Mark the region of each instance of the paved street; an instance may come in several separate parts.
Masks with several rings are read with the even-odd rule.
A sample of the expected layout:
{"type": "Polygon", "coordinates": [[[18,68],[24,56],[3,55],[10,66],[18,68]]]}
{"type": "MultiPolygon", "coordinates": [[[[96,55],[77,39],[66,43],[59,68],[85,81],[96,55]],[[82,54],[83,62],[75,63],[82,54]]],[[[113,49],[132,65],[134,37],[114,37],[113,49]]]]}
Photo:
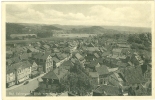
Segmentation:
{"type": "Polygon", "coordinates": [[[41,76],[35,78],[31,80],[29,80],[29,83],[25,85],[23,85],[23,83],[18,86],[18,85],[10,89],[10,88],[6,90],[6,95],[9,96],[24,96],[29,94],[30,92],[31,91],[32,91],[38,87],[38,83],[37,78],[41,77],[42,76],[44,75],[41,75],[41,76]]]}

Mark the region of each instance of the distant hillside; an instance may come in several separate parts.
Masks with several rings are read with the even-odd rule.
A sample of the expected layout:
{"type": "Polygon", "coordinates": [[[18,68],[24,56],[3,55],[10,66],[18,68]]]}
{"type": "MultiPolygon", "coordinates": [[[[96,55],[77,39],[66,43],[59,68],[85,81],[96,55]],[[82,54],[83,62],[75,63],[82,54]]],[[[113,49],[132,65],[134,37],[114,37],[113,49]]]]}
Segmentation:
{"type": "Polygon", "coordinates": [[[11,38],[9,38],[11,34],[37,34],[37,36],[42,38],[46,37],[50,37],[54,35],[52,34],[66,34],[70,33],[81,34],[109,34],[126,33],[138,33],[147,32],[151,32],[151,29],[149,28],[134,27],[118,26],[92,26],[76,25],[63,25],[55,24],[51,25],[41,24],[36,24],[20,23],[6,23],[6,35],[9,40],[11,38]]]}
{"type": "Polygon", "coordinates": [[[6,23],[6,33],[7,35],[14,34],[33,34],[44,33],[48,33],[53,31],[54,30],[63,30],[60,28],[58,28],[54,26],[50,25],[46,25],[32,24],[25,24],[21,23],[23,24],[19,23],[6,23]]]}
{"type": "Polygon", "coordinates": [[[122,26],[101,26],[106,29],[111,29],[121,31],[126,31],[138,33],[147,32],[151,32],[151,28],[140,27],[136,27],[122,26]]]}
{"type": "MultiPolygon", "coordinates": [[[[100,26],[100,30],[102,28],[104,28],[104,31],[118,31],[123,32],[138,33],[147,32],[151,32],[151,28],[146,28],[148,27],[144,28],[146,27],[136,27],[122,26],[100,26]]],[[[62,29],[67,30],[72,30],[74,32],[72,29],[76,29],[77,32],[79,28],[81,30],[86,29],[92,27],[92,26],[77,25],[64,25],[54,24],[52,25],[62,29]]]]}
{"type": "Polygon", "coordinates": [[[104,28],[103,28],[99,26],[90,26],[92,27],[81,28],[77,28],[79,29],[73,28],[71,31],[71,33],[81,33],[94,34],[103,34],[104,32],[104,28]]]}

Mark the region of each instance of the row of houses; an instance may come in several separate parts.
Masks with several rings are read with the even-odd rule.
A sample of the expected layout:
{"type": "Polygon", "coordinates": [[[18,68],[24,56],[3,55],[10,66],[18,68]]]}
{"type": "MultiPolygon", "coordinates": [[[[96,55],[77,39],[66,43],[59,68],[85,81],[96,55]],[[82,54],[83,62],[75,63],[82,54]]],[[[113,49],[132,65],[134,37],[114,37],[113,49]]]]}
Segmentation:
{"type": "MultiPolygon", "coordinates": [[[[6,76],[7,76],[6,81],[6,86],[9,87],[14,85],[19,84],[30,78],[32,78],[39,75],[43,73],[47,73],[60,66],[63,62],[68,60],[72,55],[69,53],[57,52],[53,52],[50,50],[45,49],[41,51],[36,47],[32,46],[33,44],[32,42],[32,45],[20,47],[19,50],[16,48],[11,48],[10,51],[13,56],[9,57],[11,58],[6,59],[6,67],[7,71],[6,76]],[[16,55],[15,52],[17,50],[20,52],[16,52],[16,55]]],[[[76,47],[74,41],[71,47],[76,47]]],[[[51,47],[50,49],[52,49],[51,47]]],[[[72,48],[71,49],[72,51],[72,48]]]]}

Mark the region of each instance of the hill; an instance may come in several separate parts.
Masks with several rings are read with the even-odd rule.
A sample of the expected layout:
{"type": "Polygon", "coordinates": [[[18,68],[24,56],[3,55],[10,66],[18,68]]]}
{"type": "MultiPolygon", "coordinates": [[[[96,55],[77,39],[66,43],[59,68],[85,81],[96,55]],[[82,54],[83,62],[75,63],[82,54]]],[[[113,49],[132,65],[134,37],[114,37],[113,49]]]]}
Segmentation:
{"type": "Polygon", "coordinates": [[[10,34],[8,35],[13,34],[36,34],[46,32],[44,33],[48,32],[52,32],[54,30],[63,30],[60,28],[58,28],[52,25],[48,25],[34,24],[20,23],[6,23],[6,33],[7,35],[10,34]]]}

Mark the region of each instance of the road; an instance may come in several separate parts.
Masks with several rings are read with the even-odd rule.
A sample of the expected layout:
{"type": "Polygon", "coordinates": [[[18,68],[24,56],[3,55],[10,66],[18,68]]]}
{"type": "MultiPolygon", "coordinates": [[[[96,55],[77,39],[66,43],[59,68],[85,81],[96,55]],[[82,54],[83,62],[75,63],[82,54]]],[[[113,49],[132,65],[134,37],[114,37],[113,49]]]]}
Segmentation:
{"type": "Polygon", "coordinates": [[[43,76],[45,74],[40,75],[40,76],[33,79],[29,80],[29,83],[25,85],[23,85],[23,83],[19,85],[15,85],[14,87],[11,87],[6,90],[6,96],[25,96],[29,94],[30,92],[31,91],[32,91],[38,87],[38,82],[37,78],[39,78],[43,76]]]}

